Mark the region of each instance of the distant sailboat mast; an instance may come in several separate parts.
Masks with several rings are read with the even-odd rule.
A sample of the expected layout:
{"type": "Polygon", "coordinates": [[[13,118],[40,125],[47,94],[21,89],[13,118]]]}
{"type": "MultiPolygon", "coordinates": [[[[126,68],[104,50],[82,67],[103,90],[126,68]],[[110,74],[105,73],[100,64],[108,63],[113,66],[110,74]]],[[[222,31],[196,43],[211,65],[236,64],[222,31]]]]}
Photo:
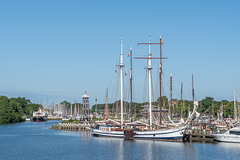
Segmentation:
{"type": "Polygon", "coordinates": [[[235,93],[235,87],[234,89],[234,119],[236,122],[237,118],[237,110],[236,106],[235,93]]]}
{"type": "Polygon", "coordinates": [[[132,73],[132,47],[130,47],[130,63],[131,61],[130,70],[130,100],[131,98],[130,106],[131,112],[130,110],[131,116],[131,121],[133,117],[132,111],[133,107],[132,109],[132,78],[133,80],[132,73]]]}
{"type": "Polygon", "coordinates": [[[182,121],[182,117],[183,107],[183,97],[182,99],[183,93],[183,83],[181,83],[181,117],[180,121],[182,121]]]}
{"type": "Polygon", "coordinates": [[[121,35],[121,47],[120,62],[120,86],[121,92],[120,90],[121,94],[120,92],[121,96],[121,128],[123,128],[123,66],[124,68],[123,61],[123,38],[121,35]]]}
{"type": "Polygon", "coordinates": [[[106,90],[106,103],[105,107],[106,117],[106,121],[108,118],[108,87],[106,90]]]}

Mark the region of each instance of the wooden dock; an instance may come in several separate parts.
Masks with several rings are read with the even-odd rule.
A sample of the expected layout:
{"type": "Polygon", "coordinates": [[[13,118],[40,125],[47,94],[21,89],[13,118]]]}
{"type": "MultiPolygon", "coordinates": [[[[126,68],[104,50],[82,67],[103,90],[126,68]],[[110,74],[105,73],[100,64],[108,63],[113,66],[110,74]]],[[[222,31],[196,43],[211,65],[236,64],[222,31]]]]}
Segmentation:
{"type": "MultiPolygon", "coordinates": [[[[217,131],[209,130],[189,130],[185,131],[184,135],[186,135],[184,136],[188,138],[184,139],[185,142],[201,142],[205,143],[206,142],[210,143],[214,143],[214,139],[212,135],[213,134],[217,133],[217,131]]],[[[226,131],[222,131],[220,132],[224,132],[226,131]]]]}

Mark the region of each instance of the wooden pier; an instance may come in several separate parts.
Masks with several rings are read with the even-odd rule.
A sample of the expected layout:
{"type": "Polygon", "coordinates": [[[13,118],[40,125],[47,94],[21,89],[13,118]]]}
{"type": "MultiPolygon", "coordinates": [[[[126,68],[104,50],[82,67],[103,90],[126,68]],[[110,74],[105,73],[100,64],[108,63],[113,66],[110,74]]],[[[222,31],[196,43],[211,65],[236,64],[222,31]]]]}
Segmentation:
{"type": "MultiPolygon", "coordinates": [[[[212,134],[217,133],[217,131],[207,130],[189,130],[185,131],[184,135],[186,136],[183,136],[188,138],[184,139],[185,142],[201,142],[206,143],[204,142],[214,143],[214,139],[212,135],[212,134]]],[[[226,131],[222,131],[220,132],[224,132],[226,131]]]]}

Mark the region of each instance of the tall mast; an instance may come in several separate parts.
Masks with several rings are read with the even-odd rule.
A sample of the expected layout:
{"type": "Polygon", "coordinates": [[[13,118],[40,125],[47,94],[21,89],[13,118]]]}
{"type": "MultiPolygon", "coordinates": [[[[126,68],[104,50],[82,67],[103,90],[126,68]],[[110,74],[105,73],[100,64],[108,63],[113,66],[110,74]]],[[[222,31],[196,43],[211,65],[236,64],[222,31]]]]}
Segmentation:
{"type": "Polygon", "coordinates": [[[152,131],[152,102],[151,91],[152,93],[151,86],[151,68],[152,70],[151,65],[151,46],[150,42],[151,44],[150,35],[149,37],[149,49],[148,64],[148,74],[149,78],[148,76],[149,82],[149,106],[150,120],[150,128],[152,131]]]}
{"type": "MultiPolygon", "coordinates": [[[[161,46],[163,43],[162,44],[161,37],[160,35],[160,40],[161,42],[159,43],[151,43],[150,36],[149,37],[149,43],[137,43],[140,44],[149,45],[149,56],[147,58],[145,57],[135,57],[135,59],[144,59],[148,59],[148,73],[149,79],[148,77],[149,81],[149,98],[150,112],[149,110],[150,114],[150,127],[152,130],[152,113],[151,106],[152,108],[151,99],[151,68],[152,70],[151,65],[151,59],[168,59],[165,57],[161,57],[162,53],[161,52],[161,46]],[[159,45],[160,43],[160,57],[152,57],[151,52],[151,44],[155,45],[159,45]]],[[[159,102],[160,100],[159,106],[160,104],[160,111],[161,109],[161,79],[160,82],[160,97],[159,102]]],[[[161,78],[162,68],[161,63],[162,65],[162,60],[160,60],[160,80],[161,78]]],[[[160,124],[161,122],[161,110],[160,112],[160,124]]]]}
{"type": "Polygon", "coordinates": [[[131,101],[130,106],[131,112],[130,110],[131,115],[131,119],[133,117],[132,112],[132,108],[133,110],[132,105],[132,78],[133,80],[132,73],[132,47],[130,47],[130,60],[131,64],[130,73],[130,95],[131,101]]]}
{"type": "Polygon", "coordinates": [[[214,100],[212,100],[212,109],[213,119],[214,117],[214,100]]]}
{"type": "Polygon", "coordinates": [[[194,97],[194,84],[193,73],[192,75],[192,91],[193,103],[193,111],[194,109],[194,100],[195,102],[194,97]]]}
{"type": "Polygon", "coordinates": [[[235,87],[234,90],[234,120],[236,120],[237,114],[236,102],[235,97],[235,87]]]}
{"type": "Polygon", "coordinates": [[[160,86],[159,84],[160,88],[160,92],[159,105],[160,109],[159,113],[160,121],[160,125],[162,125],[162,109],[161,98],[162,84],[162,39],[160,34],[160,69],[159,76],[160,86]]]}
{"type": "Polygon", "coordinates": [[[181,121],[182,119],[182,115],[183,105],[183,101],[182,97],[183,93],[183,83],[181,83],[181,121]]]}
{"type": "Polygon", "coordinates": [[[170,117],[172,120],[172,73],[170,76],[170,117]]]}
{"type": "Polygon", "coordinates": [[[120,84],[121,92],[120,90],[121,94],[121,128],[123,128],[123,65],[124,67],[123,62],[123,38],[121,35],[121,47],[120,62],[120,84]]]}
{"type": "Polygon", "coordinates": [[[108,119],[108,87],[106,90],[106,107],[105,105],[106,109],[105,107],[106,111],[106,119],[108,119]]]}
{"type": "MultiPolygon", "coordinates": [[[[151,44],[154,45],[160,45],[160,57],[158,58],[159,57],[154,57],[152,58],[151,56],[151,59],[156,59],[160,59],[160,64],[159,68],[160,70],[159,75],[160,91],[159,105],[160,109],[159,115],[160,119],[160,124],[162,124],[162,112],[161,114],[162,110],[161,98],[162,78],[162,59],[167,59],[166,57],[162,57],[162,46],[163,42],[161,36],[160,34],[160,43],[151,43],[149,40],[149,43],[137,43],[140,44],[144,44],[149,45],[149,49],[151,44]]],[[[135,57],[135,59],[149,59],[147,58],[139,57],[135,57]]]]}

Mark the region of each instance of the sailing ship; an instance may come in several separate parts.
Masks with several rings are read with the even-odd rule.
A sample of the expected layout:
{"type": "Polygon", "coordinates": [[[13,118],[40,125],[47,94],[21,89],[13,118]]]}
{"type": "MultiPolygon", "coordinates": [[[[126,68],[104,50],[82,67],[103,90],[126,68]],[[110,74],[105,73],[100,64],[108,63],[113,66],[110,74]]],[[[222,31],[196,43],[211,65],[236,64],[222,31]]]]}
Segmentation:
{"type": "MultiPolygon", "coordinates": [[[[121,115],[121,120],[120,127],[114,127],[107,125],[101,126],[97,125],[92,131],[92,135],[97,136],[104,136],[113,137],[124,138],[123,119],[123,66],[124,68],[123,61],[123,38],[121,35],[121,49],[120,60],[120,64],[118,65],[120,68],[120,93],[121,115]]],[[[106,109],[106,117],[107,119],[107,114],[108,112],[106,107],[106,109]]],[[[107,103],[106,104],[107,106],[107,103]]]]}
{"type": "MultiPolygon", "coordinates": [[[[191,121],[191,118],[190,118],[181,126],[174,124],[173,123],[174,127],[170,128],[160,129],[153,129],[152,114],[152,97],[151,93],[152,93],[151,75],[152,65],[151,60],[154,59],[160,59],[160,101],[161,99],[161,81],[162,63],[162,59],[164,59],[162,56],[161,49],[162,41],[160,36],[160,58],[153,58],[151,52],[151,44],[150,35],[149,38],[149,43],[145,43],[145,44],[149,44],[149,54],[147,58],[142,57],[138,59],[147,59],[148,61],[148,70],[149,100],[149,107],[150,123],[144,125],[148,128],[147,129],[139,130],[127,129],[123,129],[123,90],[122,78],[123,60],[122,40],[122,36],[121,39],[121,46],[120,63],[119,68],[120,66],[120,72],[121,100],[121,124],[120,122],[121,127],[116,127],[108,125],[100,126],[99,125],[95,128],[92,131],[94,136],[120,137],[119,138],[141,139],[150,140],[175,141],[183,141],[184,131],[185,129],[191,121]]],[[[163,127],[161,117],[162,117],[161,112],[161,103],[160,105],[160,123],[161,127],[163,127]]],[[[134,126],[138,125],[136,121],[134,123],[130,123],[127,125],[134,126]]],[[[132,63],[131,65],[130,76],[130,81],[132,78],[132,63]]],[[[195,113],[195,109],[192,113],[191,117],[193,117],[195,113]]],[[[132,95],[131,97],[131,109],[132,107],[132,95]]],[[[131,55],[132,51],[130,48],[130,53],[131,55]]],[[[131,80],[130,83],[131,85],[131,80]]],[[[172,123],[171,119],[170,120],[172,123]]]]}

